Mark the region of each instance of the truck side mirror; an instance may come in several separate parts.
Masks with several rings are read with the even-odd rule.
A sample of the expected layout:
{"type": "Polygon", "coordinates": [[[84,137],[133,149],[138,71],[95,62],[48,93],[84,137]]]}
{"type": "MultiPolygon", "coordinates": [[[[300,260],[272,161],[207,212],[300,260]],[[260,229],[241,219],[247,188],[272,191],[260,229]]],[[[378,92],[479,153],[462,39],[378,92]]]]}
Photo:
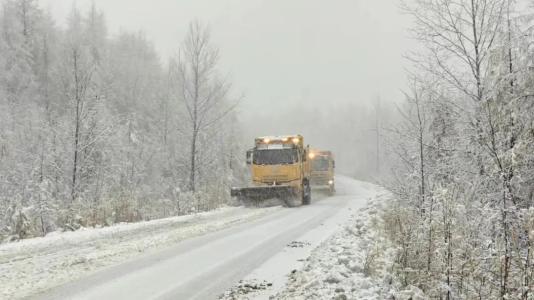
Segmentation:
{"type": "Polygon", "coordinates": [[[247,165],[251,165],[253,160],[253,150],[248,150],[246,153],[246,163],[247,165]]]}
{"type": "Polygon", "coordinates": [[[335,161],[332,161],[332,167],[335,168],[335,161]]]}
{"type": "Polygon", "coordinates": [[[307,161],[308,160],[308,156],[310,152],[309,150],[310,146],[308,144],[304,150],[304,154],[303,161],[307,161]]]}

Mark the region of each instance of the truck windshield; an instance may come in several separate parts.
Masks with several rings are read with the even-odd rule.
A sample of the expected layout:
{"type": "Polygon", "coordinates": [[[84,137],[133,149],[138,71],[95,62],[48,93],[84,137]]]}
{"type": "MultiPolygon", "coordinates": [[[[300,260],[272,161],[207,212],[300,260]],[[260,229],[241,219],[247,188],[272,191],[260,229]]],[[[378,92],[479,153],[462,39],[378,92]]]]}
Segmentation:
{"type": "Polygon", "coordinates": [[[298,162],[298,154],[296,149],[265,149],[263,150],[255,150],[253,156],[253,163],[256,165],[267,165],[288,164],[293,164],[298,162]]]}
{"type": "Polygon", "coordinates": [[[312,162],[312,170],[317,171],[327,171],[329,168],[329,159],[326,157],[316,157],[312,162]]]}

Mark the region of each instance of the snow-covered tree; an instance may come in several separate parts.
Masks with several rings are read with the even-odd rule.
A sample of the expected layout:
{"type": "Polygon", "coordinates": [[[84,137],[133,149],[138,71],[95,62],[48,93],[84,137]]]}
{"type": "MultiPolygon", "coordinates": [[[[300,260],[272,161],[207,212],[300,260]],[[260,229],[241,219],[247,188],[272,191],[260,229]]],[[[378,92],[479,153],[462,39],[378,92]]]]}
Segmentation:
{"type": "MultiPolygon", "coordinates": [[[[420,180],[424,176],[414,176],[413,168],[395,169],[397,175],[390,184],[398,191],[400,212],[388,211],[399,223],[389,226],[393,238],[400,246],[398,272],[404,283],[420,286],[431,298],[462,299],[530,299],[532,277],[532,228],[526,228],[533,222],[528,212],[534,205],[529,187],[532,183],[532,159],[529,152],[532,146],[532,84],[529,66],[531,56],[529,46],[531,39],[527,24],[514,10],[514,1],[498,0],[448,1],[420,0],[407,5],[405,9],[415,20],[414,35],[425,50],[412,57],[414,77],[433,81],[425,90],[432,97],[425,114],[428,125],[424,127],[425,141],[419,149],[403,147],[397,165],[413,165],[415,153],[426,153],[425,181],[420,180]],[[423,213],[418,217],[420,192],[425,185],[423,213]]],[[[421,135],[420,126],[405,127],[399,126],[390,139],[393,150],[406,143],[405,137],[421,135]]],[[[405,115],[405,122],[418,125],[419,115],[405,115]]],[[[407,97],[407,105],[413,102],[413,97],[407,97]]]]}
{"type": "MultiPolygon", "coordinates": [[[[0,16],[0,238],[16,239],[44,235],[56,229],[71,230],[83,226],[107,225],[116,222],[150,219],[214,208],[228,201],[228,185],[235,175],[231,163],[242,148],[236,136],[241,133],[227,96],[229,86],[216,72],[217,51],[214,45],[206,45],[207,56],[203,53],[204,62],[196,66],[200,80],[209,80],[198,85],[195,162],[196,192],[186,194],[190,179],[189,164],[191,123],[185,118],[186,106],[193,99],[180,97],[183,86],[193,87],[190,67],[195,65],[194,60],[179,60],[173,77],[166,73],[153,46],[142,33],[120,32],[117,36],[109,37],[104,14],[93,4],[86,13],[73,6],[65,27],[57,26],[50,13],[41,9],[36,0],[1,0],[0,16]]],[[[195,37],[210,38],[207,29],[195,23],[182,51],[183,57],[195,58],[195,37]]]]}

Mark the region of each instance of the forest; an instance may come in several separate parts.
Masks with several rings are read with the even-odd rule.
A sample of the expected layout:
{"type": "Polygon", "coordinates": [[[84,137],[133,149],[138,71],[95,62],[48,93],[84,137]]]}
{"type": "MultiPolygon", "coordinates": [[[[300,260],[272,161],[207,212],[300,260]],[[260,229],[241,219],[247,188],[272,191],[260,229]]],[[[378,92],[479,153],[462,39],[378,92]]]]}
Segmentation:
{"type": "Polygon", "coordinates": [[[388,135],[388,143],[392,156],[391,174],[386,184],[395,194],[397,200],[391,203],[386,214],[384,227],[396,250],[395,273],[404,286],[416,286],[432,299],[532,299],[534,283],[533,251],[534,229],[534,60],[532,16],[534,11],[531,6],[525,8],[510,0],[417,0],[404,2],[401,9],[414,20],[411,35],[418,43],[420,50],[406,55],[410,65],[408,86],[405,90],[405,100],[398,108],[400,120],[388,135]]]}
{"type": "Polygon", "coordinates": [[[88,226],[104,226],[121,222],[132,222],[213,209],[229,201],[229,186],[242,173],[235,159],[242,146],[237,138],[240,128],[236,125],[234,108],[240,100],[229,96],[231,87],[218,68],[219,50],[210,42],[210,29],[199,21],[191,21],[187,36],[176,51],[177,56],[164,63],[144,34],[121,31],[112,37],[108,34],[104,14],[94,5],[87,11],[81,11],[74,5],[64,28],[57,26],[53,17],[34,0],[2,1],[0,22],[0,237],[15,239],[42,236],[59,229],[72,230],[88,226]]]}

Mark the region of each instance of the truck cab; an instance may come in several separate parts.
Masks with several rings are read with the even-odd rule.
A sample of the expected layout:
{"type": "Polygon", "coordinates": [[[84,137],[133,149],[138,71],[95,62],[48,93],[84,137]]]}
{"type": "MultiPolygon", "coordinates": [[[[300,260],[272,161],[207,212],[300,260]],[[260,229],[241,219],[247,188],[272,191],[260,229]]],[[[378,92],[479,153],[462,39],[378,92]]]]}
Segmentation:
{"type": "Polygon", "coordinates": [[[247,152],[247,163],[250,168],[252,186],[243,188],[232,188],[231,195],[240,198],[242,202],[250,201],[256,202],[271,198],[279,198],[285,201],[288,206],[297,206],[300,204],[309,204],[311,200],[311,192],[310,183],[311,165],[308,157],[309,151],[309,147],[304,147],[304,138],[300,135],[288,135],[284,136],[266,136],[256,138],[254,147],[247,152]]]}

